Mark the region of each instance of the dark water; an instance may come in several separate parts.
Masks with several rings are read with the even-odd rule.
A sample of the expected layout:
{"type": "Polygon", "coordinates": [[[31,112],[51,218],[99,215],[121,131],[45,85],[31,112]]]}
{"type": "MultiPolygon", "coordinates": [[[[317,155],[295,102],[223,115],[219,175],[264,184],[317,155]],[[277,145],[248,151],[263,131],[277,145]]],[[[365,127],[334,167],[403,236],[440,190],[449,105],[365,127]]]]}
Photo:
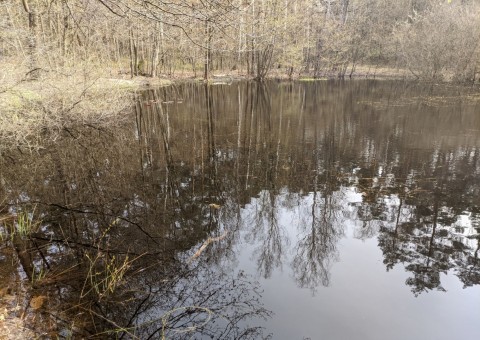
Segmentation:
{"type": "Polygon", "coordinates": [[[139,93],[133,112],[113,127],[69,129],[61,139],[37,153],[11,152],[2,156],[0,170],[1,231],[7,234],[9,217],[26,214],[36,223],[31,236],[4,241],[0,255],[0,283],[11,288],[28,307],[29,298],[43,295],[46,301],[40,309],[27,308],[27,319],[34,328],[48,335],[100,338],[237,339],[477,339],[480,335],[480,253],[480,95],[466,88],[384,81],[343,82],[273,83],[244,83],[209,86],[190,84],[139,93]]]}

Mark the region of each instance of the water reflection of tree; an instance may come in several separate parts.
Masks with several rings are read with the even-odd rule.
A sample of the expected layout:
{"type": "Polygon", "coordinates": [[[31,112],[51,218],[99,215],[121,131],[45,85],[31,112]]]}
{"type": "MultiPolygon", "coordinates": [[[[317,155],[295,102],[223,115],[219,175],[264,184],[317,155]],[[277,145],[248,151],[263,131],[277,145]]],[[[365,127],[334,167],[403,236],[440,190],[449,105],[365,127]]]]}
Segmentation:
{"type": "MultiPolygon", "coordinates": [[[[135,291],[135,298],[130,301],[129,313],[125,314],[122,325],[131,331],[123,333],[127,337],[133,333],[137,337],[143,339],[157,338],[162,337],[180,339],[201,338],[205,337],[213,339],[239,338],[252,339],[263,338],[263,329],[258,326],[247,326],[251,323],[256,324],[255,320],[268,318],[271,313],[262,306],[261,299],[261,292],[257,283],[243,272],[224,274],[218,272],[207,262],[201,260],[191,266],[173,268],[169,280],[164,271],[160,273],[154,268],[150,267],[148,275],[142,274],[142,286],[133,280],[131,289],[135,291]]],[[[114,312],[119,314],[114,318],[118,322],[125,311],[121,309],[114,312]]]]}
{"type": "Polygon", "coordinates": [[[341,210],[336,202],[339,188],[335,166],[336,162],[335,137],[332,130],[326,137],[324,141],[324,147],[320,147],[317,140],[317,133],[315,129],[314,138],[314,144],[319,145],[318,149],[313,151],[313,159],[311,163],[315,164],[311,209],[311,226],[304,226],[303,234],[296,246],[296,253],[293,259],[292,264],[295,279],[300,287],[315,290],[319,285],[328,286],[330,282],[330,269],[332,262],[338,260],[337,243],[344,233],[338,216],[341,210]],[[318,155],[323,152],[323,159],[318,155]]]}
{"type": "Polygon", "coordinates": [[[253,201],[255,208],[251,210],[253,215],[247,217],[243,224],[249,225],[246,237],[249,242],[257,244],[253,254],[256,259],[259,274],[266,278],[270,277],[273,270],[281,266],[285,246],[287,241],[286,236],[278,216],[281,209],[279,201],[280,190],[278,184],[280,153],[280,143],[283,137],[283,129],[282,120],[283,114],[282,109],[273,117],[271,101],[267,86],[261,83],[247,89],[247,94],[249,98],[245,107],[245,121],[251,122],[245,132],[246,137],[241,151],[246,166],[241,169],[246,172],[245,177],[246,188],[254,181],[260,184],[259,188],[264,188],[258,194],[258,198],[253,201]],[[251,173],[255,174],[255,178],[251,179],[251,173]]]}
{"type": "MultiPolygon", "coordinates": [[[[55,310],[54,317],[69,320],[62,327],[69,328],[68,322],[74,322],[78,326],[73,330],[82,336],[90,336],[109,330],[131,326],[135,316],[128,314],[147,307],[158,308],[151,300],[153,296],[138,293],[149,289],[140,283],[156,275],[157,284],[168,281],[168,273],[178,266],[177,253],[188,250],[208,236],[220,232],[217,208],[212,208],[210,204],[223,205],[221,181],[217,180],[217,162],[223,161],[212,142],[216,133],[211,123],[204,131],[202,121],[191,131],[191,124],[184,132],[198,139],[200,147],[208,139],[208,157],[204,157],[202,146],[186,161],[178,156],[185,153],[182,146],[174,145],[182,126],[172,127],[168,104],[160,91],[150,91],[137,103],[135,133],[138,144],[124,135],[128,128],[115,137],[109,131],[83,130],[68,132],[76,138],[66,138],[59,144],[50,146],[50,152],[36,159],[35,173],[28,173],[35,180],[5,172],[6,185],[10,190],[7,197],[24,197],[25,207],[36,204],[38,213],[42,218],[42,229],[28,240],[25,249],[32,249],[25,258],[24,269],[31,277],[34,268],[37,274],[48,271],[48,281],[44,280],[44,294],[53,296],[48,304],[55,310]],[[115,263],[123,263],[128,259],[138,259],[127,267],[128,285],[123,285],[112,293],[95,291],[99,287],[87,277],[93,271],[99,273],[115,263]],[[148,269],[153,262],[161,269],[160,273],[148,269]],[[47,281],[60,288],[61,294],[50,294],[55,289],[47,281]],[[197,168],[192,174],[190,164],[197,168]],[[23,181],[28,182],[26,186],[18,185],[23,181]],[[128,309],[122,301],[128,301],[128,309]],[[23,187],[28,193],[22,193],[23,187]]],[[[196,285],[205,287],[203,295],[191,296],[192,302],[214,312],[214,319],[229,318],[222,329],[218,322],[205,325],[201,331],[219,338],[251,332],[251,339],[258,331],[244,325],[245,318],[268,315],[259,303],[255,285],[245,277],[235,279],[208,273],[211,283],[197,277],[196,285]]],[[[207,118],[211,122],[215,119],[212,108],[207,118]]],[[[191,282],[196,281],[192,271],[188,271],[191,282]]],[[[205,100],[212,101],[207,90],[205,100]]]]}
{"type": "MultiPolygon", "coordinates": [[[[299,286],[313,288],[330,283],[329,268],[338,257],[337,244],[342,235],[346,198],[342,196],[346,188],[363,194],[362,201],[350,206],[360,225],[355,235],[361,239],[377,236],[387,270],[401,263],[412,276],[407,282],[415,293],[442,288],[440,280],[442,273],[453,270],[467,287],[479,283],[478,242],[463,237],[456,222],[458,217],[468,213],[473,224],[479,224],[479,139],[457,140],[442,137],[451,129],[466,131],[466,127],[479,126],[474,114],[452,121],[442,109],[428,110],[421,105],[405,108],[395,104],[382,111],[376,107],[394,100],[391,92],[415,91],[404,86],[386,89],[373,83],[256,84],[252,83],[216,87],[194,84],[145,92],[137,99],[134,122],[119,130],[84,128],[69,131],[64,138],[33,157],[27,154],[14,154],[1,159],[2,211],[36,206],[43,225],[17,253],[32,250],[24,260],[26,272],[46,270],[51,273],[50,279],[61,292],[50,302],[65,318],[85,327],[87,336],[114,327],[107,319],[122,327],[139,326],[146,335],[158,336],[159,324],[144,324],[168,311],[191,303],[203,304],[240,322],[223,329],[230,334],[240,335],[243,322],[227,306],[241,307],[236,303],[244,296],[251,317],[266,315],[247,292],[254,294],[258,286],[250,279],[227,276],[235,267],[236,245],[242,242],[241,231],[255,244],[255,257],[260,274],[268,278],[287,255],[289,228],[302,232],[291,264],[299,286]],[[75,312],[89,267],[87,254],[91,259],[101,255],[98,268],[112,260],[140,258],[129,268],[127,284],[114,295],[100,301],[93,294],[81,302],[82,309],[91,310],[89,325],[75,312]],[[187,257],[209,238],[223,235],[227,231],[227,235],[221,242],[210,244],[202,254],[202,266],[184,272],[187,257]],[[292,226],[287,228],[282,223],[282,212],[294,210],[307,202],[308,206],[292,226]],[[192,287],[177,276],[180,271],[194,283],[192,287]],[[419,115],[418,119],[406,118],[410,110],[419,115]],[[234,290],[233,282],[243,282],[238,291],[234,290]],[[234,302],[224,292],[232,294],[234,302]],[[247,210],[251,216],[242,215],[247,210]]],[[[170,324],[179,326],[185,319],[180,314],[197,315],[190,310],[179,311],[170,324]]],[[[215,328],[200,332],[220,337],[223,331],[215,328]]]]}
{"type": "Polygon", "coordinates": [[[379,236],[379,245],[384,253],[387,269],[391,269],[397,263],[404,263],[406,270],[413,275],[405,281],[416,295],[426,291],[433,290],[445,291],[441,284],[441,275],[453,269],[466,286],[479,283],[478,278],[478,267],[474,260],[477,252],[457,240],[457,235],[454,227],[458,216],[467,211],[473,212],[477,210],[476,203],[472,200],[471,191],[477,184],[469,178],[455,173],[457,168],[465,165],[463,157],[450,160],[439,153],[435,160],[435,164],[425,167],[426,176],[429,180],[417,179],[413,181],[411,177],[408,182],[399,184],[406,189],[407,197],[399,197],[398,212],[394,227],[382,227],[379,236]],[[409,215],[407,219],[401,219],[402,209],[406,210],[409,215]],[[466,187],[465,180],[471,184],[466,187]],[[404,204],[408,206],[403,209],[404,204]]]}
{"type": "MultiPolygon", "coordinates": [[[[379,235],[379,244],[384,252],[387,269],[401,262],[413,275],[407,282],[415,293],[431,289],[441,289],[440,275],[453,268],[467,284],[472,284],[476,276],[476,253],[461,246],[451,228],[458,216],[467,210],[474,221],[478,215],[478,195],[479,151],[474,145],[461,150],[457,145],[470,145],[471,141],[452,142],[448,140],[440,148],[438,142],[447,131],[479,125],[469,114],[463,120],[450,120],[449,109],[437,108],[424,114],[425,107],[420,103],[399,105],[399,97],[413,93],[419,98],[432,96],[429,92],[420,94],[413,86],[392,83],[389,89],[372,82],[362,85],[351,84],[351,91],[344,91],[343,85],[328,86],[322,83],[273,86],[252,83],[236,88],[220,87],[206,89],[191,87],[193,96],[204,97],[208,115],[205,126],[198,123],[196,131],[212,131],[193,138],[215,150],[201,159],[220,155],[212,168],[224,170],[215,172],[219,186],[211,187],[212,197],[226,203],[233,194],[242,206],[254,197],[258,209],[251,218],[250,239],[258,242],[256,253],[257,264],[261,274],[268,277],[273,269],[280,266],[286,243],[279,217],[282,208],[296,206],[301,194],[312,193],[311,224],[299,242],[295,259],[296,276],[306,287],[328,282],[328,264],[335,258],[337,241],[341,234],[339,216],[343,209],[336,201],[343,185],[352,185],[364,195],[361,204],[356,207],[357,218],[362,222],[362,227],[357,229],[356,236],[363,239],[379,235]],[[215,98],[226,96],[229,91],[238,93],[238,102],[218,103],[215,98]],[[237,116],[220,118],[215,112],[238,112],[237,116]],[[421,111],[421,115],[412,120],[411,115],[421,111]],[[367,98],[359,104],[355,98],[367,98]],[[361,116],[355,113],[360,110],[366,111],[361,116]],[[352,176],[352,168],[360,169],[352,176]]],[[[224,216],[240,216],[233,202],[230,210],[224,209],[224,216]]],[[[213,177],[213,173],[203,172],[201,181],[213,177]]]]}

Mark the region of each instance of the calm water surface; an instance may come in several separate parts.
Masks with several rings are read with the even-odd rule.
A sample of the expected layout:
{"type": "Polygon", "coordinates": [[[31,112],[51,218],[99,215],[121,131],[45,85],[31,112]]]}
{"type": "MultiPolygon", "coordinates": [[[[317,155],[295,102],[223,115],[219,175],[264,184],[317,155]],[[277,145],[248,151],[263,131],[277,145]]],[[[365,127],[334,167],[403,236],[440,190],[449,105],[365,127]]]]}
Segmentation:
{"type": "MultiPolygon", "coordinates": [[[[34,154],[11,152],[0,160],[0,203],[4,219],[26,212],[37,223],[32,238],[3,243],[0,253],[0,282],[27,301],[34,296],[46,296],[41,312],[29,313],[30,324],[48,335],[100,338],[184,339],[479,339],[480,311],[480,96],[473,89],[388,81],[324,82],[298,83],[236,83],[225,85],[188,84],[137,93],[133,112],[113,127],[69,129],[59,141],[34,154]],[[34,282],[34,291],[20,294],[27,281],[34,282]]],[[[7,233],[7,222],[0,222],[2,232],[7,233]]]]}

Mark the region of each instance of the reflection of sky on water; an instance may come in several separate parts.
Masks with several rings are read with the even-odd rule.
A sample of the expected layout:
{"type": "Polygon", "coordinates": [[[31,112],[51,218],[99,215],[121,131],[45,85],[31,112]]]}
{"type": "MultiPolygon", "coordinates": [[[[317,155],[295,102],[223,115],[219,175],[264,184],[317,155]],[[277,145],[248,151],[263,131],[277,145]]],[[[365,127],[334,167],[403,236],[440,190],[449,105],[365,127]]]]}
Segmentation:
{"type": "MultiPolygon", "coordinates": [[[[448,293],[433,291],[415,297],[405,283],[410,274],[400,264],[387,272],[384,264],[382,251],[378,246],[377,231],[366,238],[358,238],[362,222],[356,219],[356,203],[361,202],[361,195],[348,186],[332,194],[332,200],[339,211],[332,214],[338,237],[338,244],[333,254],[329,254],[324,267],[329,271],[328,286],[318,285],[305,290],[298,286],[292,265],[299,250],[297,246],[312,223],[311,211],[314,198],[313,194],[295,197],[296,204],[291,204],[292,197],[285,192],[277,196],[274,209],[282,253],[276,254],[278,262],[267,278],[263,269],[258,267],[259,255],[263,255],[267,230],[259,232],[258,228],[271,228],[268,223],[254,223],[268,194],[264,191],[241,211],[242,224],[238,247],[238,268],[258,277],[264,291],[263,298],[266,308],[276,312],[266,325],[267,331],[273,332],[275,339],[301,339],[306,336],[315,339],[414,339],[416,334],[428,334],[433,339],[472,338],[470,331],[480,318],[478,303],[480,299],[480,285],[465,290],[455,274],[455,270],[440,274],[442,286],[448,293]]],[[[468,215],[461,215],[454,225],[462,225],[467,231],[472,228],[468,215]]],[[[394,210],[400,204],[397,197],[385,199],[390,209],[394,210]]],[[[406,220],[414,207],[404,206],[401,214],[406,220]]],[[[455,227],[441,227],[451,231],[455,227]]]]}
{"type": "MultiPolygon", "coordinates": [[[[239,303],[254,302],[248,316],[229,329],[236,334],[269,314],[263,307],[274,312],[274,318],[264,324],[275,339],[377,339],[452,338],[454,334],[467,340],[477,327],[480,273],[474,257],[479,243],[473,237],[478,230],[479,209],[480,138],[472,129],[480,125],[474,104],[466,104],[460,112],[454,107],[425,107],[421,100],[408,100],[420,91],[427,100],[431,89],[406,83],[357,81],[275,85],[251,82],[212,87],[193,83],[178,87],[186,101],[181,105],[153,105],[136,107],[134,123],[113,131],[78,130],[78,139],[64,138],[39,155],[15,154],[16,164],[0,163],[0,193],[7,197],[10,215],[36,204],[43,224],[31,249],[36,269],[42,259],[36,247],[46,250],[44,255],[56,273],[75,267],[80,269],[67,283],[58,306],[78,305],[75,282],[82,284],[87,257],[130,254],[132,258],[142,254],[125,287],[109,301],[98,304],[95,295],[88,298],[101,317],[91,319],[99,329],[112,328],[102,317],[113,317],[118,324],[136,324],[142,334],[159,335],[161,313],[193,303],[218,310],[218,319],[193,337],[197,339],[212,333],[222,340],[225,323],[219,314],[235,315],[239,303]]],[[[169,88],[144,92],[139,101],[169,102],[169,88]]],[[[185,320],[195,315],[183,309],[185,320]]],[[[177,330],[170,330],[172,338],[178,337],[177,330]]],[[[170,321],[181,329],[181,322],[170,321]]]]}

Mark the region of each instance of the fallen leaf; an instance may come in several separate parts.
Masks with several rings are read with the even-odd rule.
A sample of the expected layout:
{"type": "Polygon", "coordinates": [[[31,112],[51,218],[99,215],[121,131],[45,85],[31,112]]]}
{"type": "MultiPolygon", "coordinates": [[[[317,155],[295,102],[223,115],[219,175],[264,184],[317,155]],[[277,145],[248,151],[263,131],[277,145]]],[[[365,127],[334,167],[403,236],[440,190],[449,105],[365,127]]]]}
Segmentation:
{"type": "Polygon", "coordinates": [[[36,310],[40,309],[43,305],[45,301],[48,298],[45,296],[35,296],[37,297],[33,297],[30,302],[30,307],[35,310],[36,310]]]}
{"type": "Polygon", "coordinates": [[[8,287],[3,287],[5,288],[0,289],[0,298],[1,298],[6,295],[7,295],[8,291],[9,291],[8,287]]]}

